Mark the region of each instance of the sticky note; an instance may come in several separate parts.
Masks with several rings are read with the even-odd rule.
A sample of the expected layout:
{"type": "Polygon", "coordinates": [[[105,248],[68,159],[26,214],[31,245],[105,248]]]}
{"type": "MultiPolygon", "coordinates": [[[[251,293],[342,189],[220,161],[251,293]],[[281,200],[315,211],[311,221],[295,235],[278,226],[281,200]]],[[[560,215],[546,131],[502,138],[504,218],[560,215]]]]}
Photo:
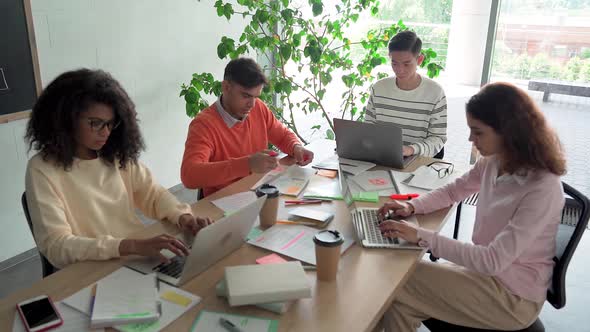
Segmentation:
{"type": "Polygon", "coordinates": [[[177,304],[184,307],[188,306],[191,302],[191,299],[187,297],[177,293],[171,290],[164,292],[160,297],[163,299],[175,304],[177,304]]]}
{"type": "Polygon", "coordinates": [[[317,175],[329,178],[335,178],[337,175],[337,171],[335,170],[326,170],[322,169],[317,172],[317,175]]]}
{"type": "Polygon", "coordinates": [[[372,202],[377,203],[379,200],[379,193],[377,192],[361,192],[357,194],[355,194],[353,199],[356,201],[368,202],[372,202]]]}
{"type": "Polygon", "coordinates": [[[265,264],[282,263],[287,262],[287,261],[278,255],[273,253],[269,255],[261,257],[257,259],[256,258],[256,263],[261,264],[265,264]]]}

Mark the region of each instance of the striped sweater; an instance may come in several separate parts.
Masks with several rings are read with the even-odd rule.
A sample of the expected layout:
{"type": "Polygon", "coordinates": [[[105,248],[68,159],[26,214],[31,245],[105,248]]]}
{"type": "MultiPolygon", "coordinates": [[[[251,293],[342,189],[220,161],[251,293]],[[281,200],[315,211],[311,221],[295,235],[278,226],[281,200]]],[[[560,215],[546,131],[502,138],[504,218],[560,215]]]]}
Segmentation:
{"type": "Polygon", "coordinates": [[[446,141],[447,115],[446,97],[442,88],[439,84],[428,78],[421,76],[421,83],[416,89],[407,91],[398,88],[395,77],[390,77],[380,80],[373,84],[370,90],[370,96],[365,116],[365,121],[373,123],[393,123],[402,129],[404,145],[408,145],[414,148],[415,154],[432,157],[442,149],[446,141]]]}

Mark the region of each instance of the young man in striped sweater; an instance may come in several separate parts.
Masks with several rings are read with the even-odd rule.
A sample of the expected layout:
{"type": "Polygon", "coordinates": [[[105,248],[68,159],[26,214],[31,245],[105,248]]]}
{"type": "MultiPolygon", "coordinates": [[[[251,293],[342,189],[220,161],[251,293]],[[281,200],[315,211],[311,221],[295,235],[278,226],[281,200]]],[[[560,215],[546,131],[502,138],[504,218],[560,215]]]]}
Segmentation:
{"type": "Polygon", "coordinates": [[[370,90],[370,96],[365,115],[365,121],[373,123],[392,123],[402,128],[403,136],[403,156],[410,156],[415,154],[429,157],[442,158],[444,154],[443,148],[446,141],[447,115],[447,109],[445,93],[440,85],[432,80],[417,73],[417,68],[425,58],[421,53],[422,42],[413,31],[406,30],[395,35],[388,44],[389,55],[395,76],[382,79],[373,84],[370,90]]]}

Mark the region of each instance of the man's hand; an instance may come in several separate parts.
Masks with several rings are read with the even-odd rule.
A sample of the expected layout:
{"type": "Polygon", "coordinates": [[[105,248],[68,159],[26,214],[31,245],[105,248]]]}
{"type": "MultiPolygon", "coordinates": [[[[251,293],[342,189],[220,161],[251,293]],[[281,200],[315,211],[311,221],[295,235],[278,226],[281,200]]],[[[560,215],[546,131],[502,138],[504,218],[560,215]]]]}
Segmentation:
{"type": "Polygon", "coordinates": [[[393,201],[385,203],[378,211],[378,215],[380,220],[382,221],[386,219],[392,213],[398,216],[407,217],[414,213],[414,207],[410,204],[406,202],[402,202],[393,200],[393,201]]]}
{"type": "Polygon", "coordinates": [[[305,149],[302,145],[298,144],[294,146],[293,155],[295,159],[297,164],[301,166],[304,166],[312,162],[313,158],[314,158],[314,154],[312,151],[305,149]]]}
{"type": "Polygon", "coordinates": [[[204,218],[198,217],[194,218],[192,214],[182,214],[179,219],[179,225],[180,229],[195,236],[201,229],[213,223],[211,219],[206,217],[204,218]]]}
{"type": "Polygon", "coordinates": [[[379,228],[384,236],[394,238],[401,238],[411,243],[418,243],[420,239],[418,237],[418,227],[411,223],[409,223],[403,220],[398,221],[390,220],[386,220],[379,224],[379,228]]]}
{"type": "Polygon", "coordinates": [[[271,150],[266,150],[250,155],[249,159],[249,163],[250,169],[253,173],[266,173],[270,171],[278,166],[278,162],[276,158],[271,156],[271,150]]]}
{"type": "Polygon", "coordinates": [[[403,148],[403,155],[404,157],[409,156],[411,156],[415,154],[415,151],[413,147],[404,145],[403,148]]]}
{"type": "Polygon", "coordinates": [[[166,249],[179,256],[187,256],[189,253],[188,248],[179,240],[172,236],[165,234],[160,234],[162,235],[147,239],[124,239],[119,246],[119,251],[121,256],[132,255],[136,255],[152,257],[158,257],[163,262],[168,263],[170,260],[160,253],[161,249],[166,249]]]}

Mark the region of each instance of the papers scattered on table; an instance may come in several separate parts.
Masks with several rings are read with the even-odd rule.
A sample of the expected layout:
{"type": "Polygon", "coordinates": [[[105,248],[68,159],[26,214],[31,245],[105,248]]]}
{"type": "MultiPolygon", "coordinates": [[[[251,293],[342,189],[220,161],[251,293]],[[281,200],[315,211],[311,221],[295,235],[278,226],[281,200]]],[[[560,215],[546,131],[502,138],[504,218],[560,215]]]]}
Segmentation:
{"type": "Polygon", "coordinates": [[[440,178],[437,172],[433,168],[426,166],[421,166],[413,172],[411,176],[410,176],[404,180],[404,183],[409,186],[429,190],[431,190],[439,188],[453,181],[462,175],[462,172],[456,169],[453,173],[447,175],[442,178],[440,178]]]}
{"type": "MultiPolygon", "coordinates": [[[[276,224],[265,231],[258,237],[248,241],[251,244],[301,261],[312,265],[316,265],[315,250],[313,236],[319,231],[311,227],[300,225],[288,225],[276,224]]],[[[341,249],[341,254],[353,244],[353,240],[345,236],[341,249]]]]}
{"type": "MultiPolygon", "coordinates": [[[[201,299],[197,296],[165,283],[160,283],[160,290],[158,295],[161,303],[162,313],[160,317],[157,321],[151,323],[116,326],[114,328],[120,331],[127,332],[155,332],[160,331],[187,311],[199,303],[201,299]]],[[[93,285],[91,285],[63,300],[64,304],[84,314],[87,320],[86,327],[87,331],[89,327],[90,304],[92,300],[91,290],[93,285]]],[[[140,273],[125,267],[123,267],[102,279],[108,278],[114,274],[124,275],[131,277],[140,273]]],[[[86,331],[83,329],[78,329],[74,331],[86,331]]]]}
{"type": "Polygon", "coordinates": [[[191,332],[227,332],[228,330],[224,327],[220,325],[220,318],[224,318],[228,320],[244,332],[274,332],[278,330],[278,321],[261,318],[224,313],[202,310],[195,320],[191,329],[191,332]]]}
{"type": "Polygon", "coordinates": [[[361,161],[344,158],[339,158],[339,162],[340,164],[341,170],[345,172],[353,175],[357,175],[362,173],[376,166],[376,164],[371,162],[361,161]]]}
{"type": "Polygon", "coordinates": [[[299,196],[304,189],[307,185],[311,177],[315,174],[316,170],[311,168],[304,168],[297,165],[292,165],[277,179],[269,183],[276,186],[280,193],[284,195],[295,196],[299,196]]]}
{"type": "Polygon", "coordinates": [[[335,170],[337,171],[339,167],[338,162],[338,156],[336,154],[332,155],[332,156],[312,165],[312,167],[318,169],[331,170],[335,170]]]}
{"type": "MultiPolygon", "coordinates": [[[[63,302],[56,302],[55,304],[57,309],[63,320],[63,325],[50,330],[56,332],[77,332],[88,331],[97,332],[104,331],[104,329],[90,329],[90,320],[89,316],[64,304],[63,302]]],[[[18,312],[15,309],[15,314],[12,332],[27,332],[18,312]]]]}
{"type": "Polygon", "coordinates": [[[373,171],[366,171],[357,175],[348,178],[353,181],[361,187],[365,191],[379,191],[389,189],[395,189],[395,186],[390,175],[389,171],[383,170],[377,170],[373,171]]]}
{"type": "Polygon", "coordinates": [[[257,198],[255,193],[251,191],[247,191],[220,198],[210,202],[225,212],[225,215],[229,215],[238,210],[254,202],[257,198]]]}

